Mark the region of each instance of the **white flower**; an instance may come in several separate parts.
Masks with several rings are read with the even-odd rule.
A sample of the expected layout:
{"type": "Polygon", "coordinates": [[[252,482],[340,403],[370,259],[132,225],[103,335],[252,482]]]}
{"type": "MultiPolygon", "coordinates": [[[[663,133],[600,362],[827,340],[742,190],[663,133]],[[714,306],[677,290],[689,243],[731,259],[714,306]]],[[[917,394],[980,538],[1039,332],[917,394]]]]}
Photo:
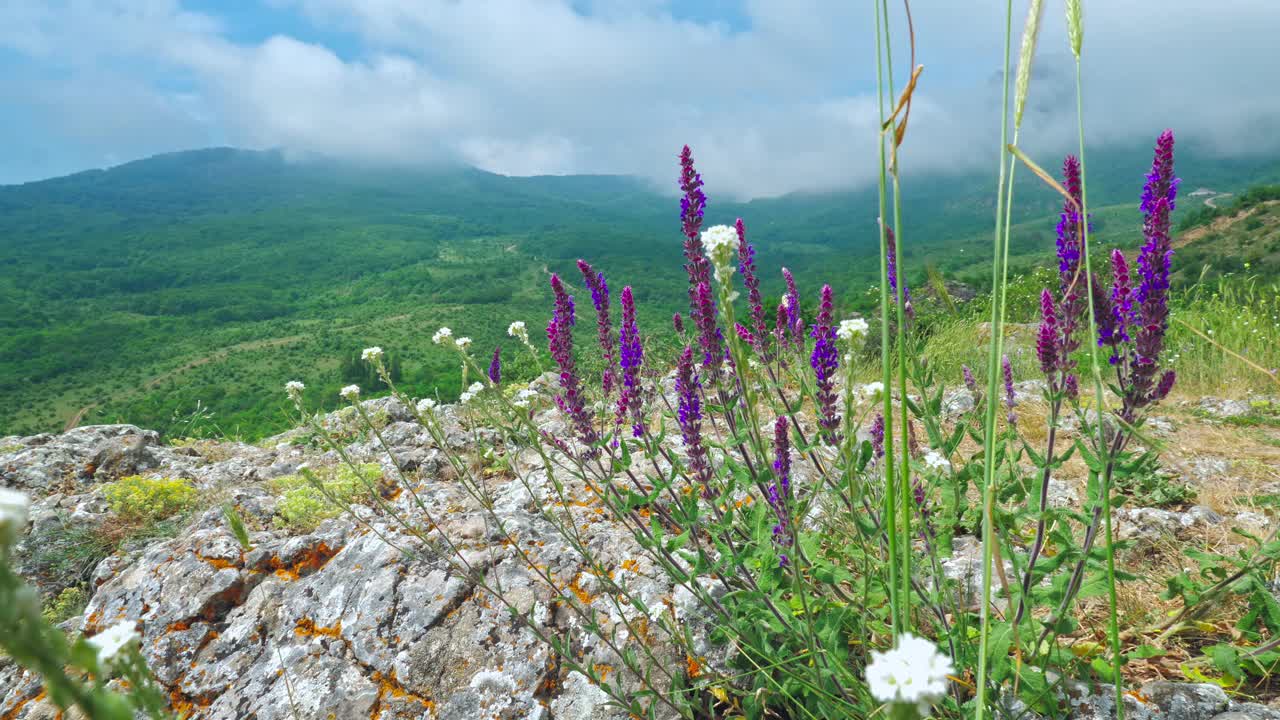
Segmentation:
{"type": "Polygon", "coordinates": [[[954,667],[950,658],[938,652],[937,648],[929,641],[907,633],[899,637],[897,647],[887,652],[871,652],[872,660],[866,671],[866,678],[872,696],[881,702],[915,704],[923,716],[928,715],[930,705],[945,695],[947,691],[948,676],[955,673],[954,667]]]}
{"type": "Polygon", "coordinates": [[[866,336],[869,330],[869,326],[865,319],[859,318],[845,319],[840,322],[836,333],[838,338],[847,341],[852,341],[858,338],[862,338],[866,336]]]}
{"type": "Polygon", "coordinates": [[[474,382],[469,386],[467,391],[474,395],[480,393],[485,387],[483,383],[479,382],[474,382]]]}
{"type": "Polygon", "coordinates": [[[432,335],[432,342],[438,345],[443,343],[448,338],[452,336],[452,330],[447,327],[441,327],[432,335]]]}
{"type": "Polygon", "coordinates": [[[862,386],[861,391],[862,395],[873,401],[882,398],[884,391],[884,386],[882,382],[876,381],[862,386]]]}
{"type": "Polygon", "coordinates": [[[703,231],[701,238],[706,256],[717,267],[729,265],[734,251],[739,241],[736,230],[732,227],[725,225],[717,225],[703,231]]]}
{"type": "Polygon", "coordinates": [[[360,388],[356,385],[352,384],[344,387],[340,390],[339,395],[344,398],[350,401],[354,401],[359,398],[360,388]]]}
{"type": "Polygon", "coordinates": [[[469,402],[473,399],[475,394],[469,391],[465,391],[460,394],[459,399],[459,404],[465,404],[469,402]]]}
{"type": "Polygon", "coordinates": [[[11,532],[15,534],[27,525],[30,500],[26,494],[17,491],[4,488],[0,488],[0,543],[4,542],[5,536],[11,532]]]}
{"type": "Polygon", "coordinates": [[[467,337],[460,337],[455,340],[455,344],[458,348],[462,350],[466,350],[470,346],[472,342],[471,338],[467,337]]]}
{"type": "Polygon", "coordinates": [[[362,360],[368,362],[376,362],[382,358],[383,354],[382,348],[374,345],[373,347],[365,348],[362,353],[362,360]]]}
{"type": "Polygon", "coordinates": [[[937,470],[945,470],[949,468],[949,461],[941,454],[935,450],[930,450],[926,455],[924,459],[925,465],[929,468],[937,470]]]}
{"type": "Polygon", "coordinates": [[[516,395],[512,403],[515,407],[525,408],[529,407],[531,400],[537,397],[538,393],[531,389],[526,388],[519,391],[516,395]]]}
{"type": "Polygon", "coordinates": [[[87,643],[95,649],[100,663],[106,664],[118,655],[124,648],[140,640],[135,623],[130,621],[122,621],[112,626],[106,630],[92,637],[87,639],[87,643]]]}
{"type": "Polygon", "coordinates": [[[418,401],[416,405],[417,411],[421,414],[429,414],[437,405],[435,399],[425,398],[418,401]]]}
{"type": "Polygon", "coordinates": [[[519,339],[523,343],[527,344],[529,342],[527,329],[524,321],[514,321],[509,325],[508,330],[509,336],[519,339]]]}
{"type": "Polygon", "coordinates": [[[289,397],[297,399],[305,389],[305,385],[299,381],[294,380],[292,381],[288,381],[285,385],[285,389],[289,397]]]}

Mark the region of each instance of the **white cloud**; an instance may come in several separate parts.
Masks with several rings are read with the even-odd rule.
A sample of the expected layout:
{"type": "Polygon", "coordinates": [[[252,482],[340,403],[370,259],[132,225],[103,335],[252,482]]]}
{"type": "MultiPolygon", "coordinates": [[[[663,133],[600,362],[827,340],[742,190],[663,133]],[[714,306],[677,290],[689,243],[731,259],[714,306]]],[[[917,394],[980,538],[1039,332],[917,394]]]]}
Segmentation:
{"type": "MultiPolygon", "coordinates": [[[[59,84],[32,101],[107,120],[88,144],[119,155],[149,152],[130,136],[168,125],[187,130],[159,134],[154,151],[212,134],[244,147],[275,146],[381,161],[424,162],[448,157],[509,174],[616,172],[641,174],[672,185],[675,150],[689,142],[714,193],[763,195],[866,183],[875,173],[874,34],[864,6],[844,0],[741,0],[746,25],[676,19],[674,2],[602,0],[270,0],[311,22],[256,43],[235,42],[222,19],[184,10],[176,0],[113,0],[109,2],[17,0],[0,8],[0,44],[24,57],[41,82],[59,84]],[[361,51],[340,53],[314,38],[354,35],[361,51]],[[89,77],[100,92],[76,96],[89,77]]],[[[1270,48],[1280,9],[1272,0],[1224,0],[1211,9],[1190,0],[1087,2],[1085,64],[1089,133],[1097,141],[1152,136],[1165,126],[1212,135],[1239,152],[1280,119],[1280,97],[1264,89],[1280,65],[1270,48]]],[[[903,162],[908,171],[993,164],[1003,2],[916,1],[913,5],[922,74],[903,162]]],[[[1068,140],[1074,128],[1073,75],[1060,13],[1049,12],[1024,134],[1045,145],[1068,140]]],[[[900,85],[909,73],[905,39],[898,33],[894,66],[900,85]]]]}

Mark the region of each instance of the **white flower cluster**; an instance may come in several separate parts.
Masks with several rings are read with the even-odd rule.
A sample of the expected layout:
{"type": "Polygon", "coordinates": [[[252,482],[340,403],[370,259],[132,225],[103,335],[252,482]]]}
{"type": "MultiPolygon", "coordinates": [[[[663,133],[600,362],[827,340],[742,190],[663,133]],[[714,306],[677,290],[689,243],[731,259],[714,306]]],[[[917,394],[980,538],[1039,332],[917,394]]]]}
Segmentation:
{"type": "Polygon", "coordinates": [[[538,396],[537,392],[526,387],[518,392],[512,402],[514,406],[522,408],[528,408],[532,400],[538,396]]]}
{"type": "Polygon", "coordinates": [[[140,641],[140,637],[136,630],[136,623],[129,621],[122,621],[90,638],[86,642],[95,649],[100,664],[107,665],[126,648],[140,641]]]}
{"type": "Polygon", "coordinates": [[[460,337],[455,340],[455,344],[457,348],[464,351],[472,345],[472,341],[470,337],[460,337]]]}
{"type": "Polygon", "coordinates": [[[441,327],[432,335],[432,343],[439,345],[452,336],[452,330],[447,327],[441,327]]]}
{"type": "Polygon", "coordinates": [[[292,381],[288,381],[285,385],[285,389],[290,398],[297,400],[305,389],[305,385],[299,381],[294,380],[292,381]]]}
{"type": "Polygon", "coordinates": [[[519,339],[522,343],[529,344],[529,337],[525,322],[521,321],[514,321],[509,326],[507,331],[509,336],[519,339]]]}
{"type": "Polygon", "coordinates": [[[859,318],[845,319],[840,322],[836,333],[838,338],[849,342],[853,342],[859,339],[865,338],[868,334],[869,326],[865,319],[859,318]]]}
{"type": "Polygon", "coordinates": [[[716,279],[722,285],[727,285],[735,269],[732,263],[732,259],[735,249],[738,244],[738,237],[735,229],[726,225],[715,225],[702,233],[702,240],[705,254],[715,269],[716,279]]]}
{"type": "Polygon", "coordinates": [[[876,381],[862,386],[861,393],[864,397],[870,401],[875,401],[883,398],[884,386],[882,382],[876,381]]]}
{"type": "Polygon", "coordinates": [[[946,470],[951,466],[946,457],[937,451],[932,449],[925,455],[924,462],[928,468],[936,470],[946,470]]]}
{"type": "Polygon", "coordinates": [[[378,346],[372,346],[374,347],[365,348],[362,353],[362,360],[366,362],[377,362],[382,358],[383,354],[382,348],[378,346]]]}
{"type": "Polygon", "coordinates": [[[0,544],[4,543],[11,539],[16,539],[17,533],[25,527],[28,521],[28,515],[30,504],[30,498],[25,494],[17,491],[4,488],[0,488],[0,544]]]}
{"type": "Polygon", "coordinates": [[[358,385],[353,384],[343,387],[338,394],[343,398],[353,402],[358,399],[360,392],[358,385]]]}
{"type": "Polygon", "coordinates": [[[945,695],[947,691],[948,675],[953,675],[955,670],[951,659],[939,652],[933,643],[906,632],[898,638],[897,647],[887,652],[871,652],[872,660],[866,671],[867,682],[872,695],[880,702],[915,705],[922,717],[928,717],[931,704],[945,695]]]}
{"type": "Polygon", "coordinates": [[[467,390],[462,393],[459,398],[459,402],[464,404],[469,402],[484,389],[484,385],[479,382],[474,382],[469,386],[467,390]]]}
{"type": "Polygon", "coordinates": [[[426,415],[433,411],[437,404],[434,399],[426,398],[420,400],[416,403],[416,407],[419,414],[426,415]]]}

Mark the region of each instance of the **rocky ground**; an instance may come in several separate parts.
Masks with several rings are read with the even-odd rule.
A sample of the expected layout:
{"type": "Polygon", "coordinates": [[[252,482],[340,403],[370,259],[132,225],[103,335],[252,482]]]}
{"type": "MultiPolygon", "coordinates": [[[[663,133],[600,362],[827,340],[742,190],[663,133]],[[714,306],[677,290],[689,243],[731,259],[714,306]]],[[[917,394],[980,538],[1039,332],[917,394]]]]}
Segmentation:
{"type": "MultiPolygon", "coordinates": [[[[0,485],[28,492],[37,501],[22,551],[31,577],[49,594],[75,580],[38,573],[32,558],[73,528],[105,529],[112,521],[100,485],[129,473],[186,478],[202,493],[202,509],[169,535],[127,542],[88,571],[91,594],[84,612],[63,624],[70,631],[94,632],[120,620],[137,621],[149,663],[179,710],[208,720],[320,718],[547,718],[581,720],[623,717],[584,676],[566,672],[530,630],[420,540],[366,507],[301,533],[279,528],[271,479],[294,473],[304,463],[318,467],[339,462],[299,430],[256,444],[205,441],[180,447],[166,446],[155,433],[127,425],[82,427],[59,435],[0,438],[0,485]],[[223,502],[237,506],[251,529],[251,549],[240,547],[221,512],[223,502]]],[[[530,551],[558,581],[617,621],[616,610],[594,593],[594,579],[536,508],[551,499],[545,486],[536,500],[509,472],[486,473],[497,512],[512,535],[505,538],[464,490],[430,436],[394,400],[368,401],[399,464],[410,472],[417,491],[387,494],[389,506],[430,533],[458,541],[468,562],[505,593],[541,629],[560,634],[577,621],[556,604],[547,586],[533,579],[515,544],[530,551]],[[439,523],[429,528],[419,500],[439,523]]],[[[1255,410],[1248,402],[1207,399],[1174,405],[1148,429],[1163,439],[1168,481],[1192,486],[1196,499],[1161,507],[1130,506],[1116,511],[1119,536],[1158,543],[1228,535],[1232,526],[1268,533],[1275,521],[1247,498],[1280,492],[1280,428],[1236,423],[1255,410]]],[[[636,549],[628,531],[608,521],[601,509],[583,501],[566,507],[591,546],[646,603],[697,627],[697,617],[636,549]]],[[[1186,720],[1280,719],[1280,711],[1230,698],[1218,686],[1171,683],[1156,679],[1132,695],[1129,717],[1186,720]]],[[[0,658],[0,720],[54,717],[34,677],[0,658]]],[[[958,538],[945,571],[976,596],[980,551],[972,538],[958,538]]],[[[346,449],[357,462],[380,463],[389,477],[395,469],[378,442],[351,431],[346,449]]],[[[1077,718],[1110,717],[1106,698],[1083,686],[1073,689],[1077,718]]],[[[606,675],[621,664],[607,649],[578,634],[577,650],[606,675]]],[[[1053,503],[1077,504],[1084,491],[1080,478],[1067,471],[1053,489],[1053,503]]],[[[449,444],[473,447],[477,436],[461,427],[445,408],[449,444]]],[[[507,458],[523,474],[541,463],[536,454],[524,450],[507,458]]],[[[338,430],[351,419],[335,413],[326,421],[338,430]]],[[[947,405],[955,412],[967,399],[952,394],[947,405]]]]}

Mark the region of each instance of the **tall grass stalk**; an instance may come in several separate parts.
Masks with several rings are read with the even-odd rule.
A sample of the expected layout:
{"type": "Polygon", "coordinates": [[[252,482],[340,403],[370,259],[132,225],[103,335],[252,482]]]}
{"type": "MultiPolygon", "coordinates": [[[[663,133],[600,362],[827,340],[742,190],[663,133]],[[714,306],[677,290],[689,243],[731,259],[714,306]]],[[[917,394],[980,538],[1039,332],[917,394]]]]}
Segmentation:
{"type": "Polygon", "coordinates": [[[982,593],[980,599],[979,661],[976,682],[976,720],[987,717],[987,693],[991,628],[990,605],[994,542],[995,454],[996,410],[998,406],[1004,313],[1005,264],[1007,260],[1008,233],[1004,232],[1006,224],[1006,149],[1008,142],[1010,113],[1009,102],[1012,26],[1012,0],[1006,0],[1001,135],[998,157],[999,161],[992,275],[991,346],[988,360],[987,399],[984,427],[983,496],[982,505],[982,593]]]}
{"type": "Polygon", "coordinates": [[[892,375],[889,343],[889,289],[887,261],[887,226],[885,222],[887,190],[887,164],[883,126],[887,119],[885,104],[885,57],[889,47],[887,2],[882,0],[876,7],[877,88],[881,131],[878,136],[879,152],[879,209],[881,350],[881,380],[884,388],[882,410],[886,431],[884,435],[884,513],[890,557],[889,570],[890,600],[895,633],[904,631],[906,623],[902,597],[899,590],[899,538],[895,519],[897,493],[893,455],[893,438],[892,375]]]}

